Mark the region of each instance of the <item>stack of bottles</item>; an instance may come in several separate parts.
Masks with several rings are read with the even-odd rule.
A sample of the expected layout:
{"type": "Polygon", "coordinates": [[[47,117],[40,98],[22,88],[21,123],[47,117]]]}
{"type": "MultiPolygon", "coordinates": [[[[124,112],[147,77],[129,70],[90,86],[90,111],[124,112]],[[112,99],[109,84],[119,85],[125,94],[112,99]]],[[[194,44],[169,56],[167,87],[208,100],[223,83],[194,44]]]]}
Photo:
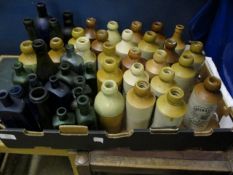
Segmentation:
{"type": "Polygon", "coordinates": [[[133,21],[128,29],[123,29],[121,36],[118,30],[118,21],[108,21],[107,30],[102,29],[96,30],[96,19],[91,17],[86,20],[86,28],[76,27],[73,21],[73,13],[64,11],[63,16],[64,24],[62,28],[57,19],[49,16],[44,3],[37,3],[38,17],[35,21],[31,19],[24,19],[23,23],[30,39],[23,41],[20,45],[21,54],[13,67],[12,80],[14,86],[8,90],[1,89],[0,94],[0,117],[3,124],[10,128],[25,128],[29,130],[40,131],[44,129],[59,128],[60,125],[86,125],[90,130],[103,129],[111,133],[117,133],[125,130],[153,128],[187,127],[196,130],[205,130],[216,111],[221,94],[220,90],[221,82],[217,77],[209,76],[202,83],[198,78],[204,62],[203,45],[202,41],[192,41],[189,49],[185,48],[185,44],[182,38],[183,25],[176,25],[174,33],[171,37],[166,37],[163,32],[163,23],[159,21],[153,22],[150,30],[142,34],[142,21],[133,21]]]}

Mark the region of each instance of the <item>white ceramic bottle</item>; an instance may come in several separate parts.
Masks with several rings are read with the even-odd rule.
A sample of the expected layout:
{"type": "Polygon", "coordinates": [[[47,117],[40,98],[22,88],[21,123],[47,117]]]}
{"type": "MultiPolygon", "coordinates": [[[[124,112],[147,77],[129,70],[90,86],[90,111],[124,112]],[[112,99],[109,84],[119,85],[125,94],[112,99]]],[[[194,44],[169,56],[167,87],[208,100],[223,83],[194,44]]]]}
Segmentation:
{"type": "Polygon", "coordinates": [[[121,41],[121,37],[119,32],[118,29],[119,26],[117,22],[115,21],[109,21],[107,25],[108,31],[107,29],[108,35],[108,40],[111,44],[115,45],[119,42],[121,41]]]}

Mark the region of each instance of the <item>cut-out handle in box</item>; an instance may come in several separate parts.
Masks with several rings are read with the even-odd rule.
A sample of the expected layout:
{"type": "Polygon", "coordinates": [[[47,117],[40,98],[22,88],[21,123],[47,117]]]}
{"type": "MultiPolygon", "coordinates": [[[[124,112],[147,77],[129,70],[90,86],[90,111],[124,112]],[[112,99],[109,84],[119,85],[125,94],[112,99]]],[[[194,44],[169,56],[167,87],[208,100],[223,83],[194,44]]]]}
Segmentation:
{"type": "Polygon", "coordinates": [[[59,130],[61,135],[80,135],[78,136],[88,135],[88,128],[87,126],[79,125],[61,125],[60,127],[59,125],[59,130]]]}
{"type": "Polygon", "coordinates": [[[107,138],[116,139],[121,138],[128,137],[132,136],[133,132],[133,130],[129,130],[131,131],[127,131],[114,134],[108,133],[106,134],[107,138]]]}
{"type": "Polygon", "coordinates": [[[197,137],[203,136],[207,137],[205,136],[211,136],[213,133],[213,129],[212,128],[207,130],[201,131],[194,131],[194,136],[199,136],[197,137]]]}
{"type": "Polygon", "coordinates": [[[167,133],[172,134],[177,134],[179,130],[179,128],[151,128],[149,129],[151,134],[169,134],[167,133]]]}

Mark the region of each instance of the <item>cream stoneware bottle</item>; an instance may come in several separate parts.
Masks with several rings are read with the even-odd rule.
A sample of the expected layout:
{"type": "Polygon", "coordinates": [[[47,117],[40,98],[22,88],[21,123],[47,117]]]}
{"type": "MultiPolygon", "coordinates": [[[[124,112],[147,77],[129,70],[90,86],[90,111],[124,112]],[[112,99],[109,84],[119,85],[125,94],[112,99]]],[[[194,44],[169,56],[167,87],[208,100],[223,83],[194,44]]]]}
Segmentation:
{"type": "Polygon", "coordinates": [[[111,44],[115,45],[119,42],[121,41],[121,37],[119,32],[118,29],[119,26],[117,22],[115,21],[109,21],[107,25],[108,31],[107,29],[108,35],[108,40],[111,44]]]}

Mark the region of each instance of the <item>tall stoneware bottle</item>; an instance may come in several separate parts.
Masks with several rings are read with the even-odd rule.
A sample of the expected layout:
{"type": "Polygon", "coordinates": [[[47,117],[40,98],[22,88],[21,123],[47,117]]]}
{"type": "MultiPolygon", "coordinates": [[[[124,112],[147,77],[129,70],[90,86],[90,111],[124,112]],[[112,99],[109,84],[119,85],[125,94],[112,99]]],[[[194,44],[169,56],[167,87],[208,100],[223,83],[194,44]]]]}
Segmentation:
{"type": "Polygon", "coordinates": [[[37,62],[36,59],[36,55],[32,47],[32,41],[28,40],[24,40],[26,41],[21,42],[20,46],[21,54],[19,56],[18,61],[22,63],[23,63],[23,65],[26,70],[35,72],[36,70],[36,66],[37,62]]]}
{"type": "Polygon", "coordinates": [[[146,31],[144,35],[142,40],[139,42],[138,46],[142,53],[142,58],[147,59],[147,60],[151,58],[152,58],[154,52],[158,49],[158,45],[156,45],[154,41],[156,36],[155,32],[151,31],[146,31]]]}
{"type": "Polygon", "coordinates": [[[188,128],[191,128],[195,130],[202,130],[206,129],[211,118],[216,111],[220,100],[221,100],[221,94],[220,89],[221,85],[221,81],[217,78],[213,76],[208,76],[203,83],[200,83],[195,86],[192,93],[188,103],[188,107],[187,112],[185,116],[184,123],[188,128]]]}
{"type": "Polygon", "coordinates": [[[123,118],[123,114],[125,106],[125,102],[123,97],[119,91],[118,90],[117,84],[112,80],[105,80],[102,85],[101,90],[97,95],[95,99],[94,106],[95,111],[98,115],[100,125],[108,132],[113,133],[117,133],[121,131],[122,120],[123,118]]]}
{"type": "Polygon", "coordinates": [[[194,59],[194,63],[193,64],[194,70],[198,73],[199,73],[204,63],[205,59],[205,55],[203,53],[203,43],[200,41],[192,41],[190,47],[190,49],[189,50],[185,50],[182,54],[182,55],[186,54],[187,55],[192,55],[194,59]]]}
{"type": "Polygon", "coordinates": [[[116,21],[109,21],[107,25],[108,31],[107,29],[108,35],[108,40],[111,44],[116,45],[119,41],[120,43],[121,38],[120,34],[118,30],[119,25],[118,24],[116,21]]]}
{"type": "Polygon", "coordinates": [[[17,84],[22,86],[25,87],[26,87],[27,83],[27,76],[28,74],[24,68],[22,63],[21,62],[17,62],[15,63],[14,63],[13,67],[12,67],[14,71],[13,70],[12,76],[12,80],[13,84],[17,84]]]}
{"type": "Polygon", "coordinates": [[[143,80],[141,80],[136,83],[134,87],[129,90],[126,97],[126,124],[127,130],[136,129],[145,129],[149,127],[149,124],[153,110],[154,106],[156,100],[150,91],[150,87],[148,82],[143,80]]]}
{"type": "Polygon", "coordinates": [[[59,23],[57,19],[55,18],[50,18],[49,21],[49,27],[50,39],[55,38],[53,37],[58,37],[63,39],[63,35],[60,24],[59,23]]]}
{"type": "Polygon", "coordinates": [[[33,20],[29,18],[25,18],[23,21],[24,26],[30,40],[33,41],[33,40],[38,38],[38,36],[35,25],[34,26],[34,22],[33,20]]]}
{"type": "Polygon", "coordinates": [[[107,58],[106,57],[104,61],[103,60],[102,69],[98,70],[97,75],[97,81],[98,91],[102,90],[101,89],[102,83],[106,80],[113,80],[117,83],[119,91],[121,88],[123,76],[123,73],[117,65],[116,60],[111,57],[107,58]]]}
{"type": "Polygon", "coordinates": [[[72,36],[73,37],[69,39],[68,44],[74,45],[75,47],[76,43],[76,40],[80,37],[84,36],[85,34],[85,32],[83,28],[81,27],[76,27],[74,28],[73,29],[71,34],[72,36]]]}
{"type": "Polygon", "coordinates": [[[150,79],[154,77],[156,75],[158,75],[162,67],[166,66],[167,64],[166,60],[167,58],[167,54],[165,50],[159,49],[153,54],[153,59],[148,60],[145,65],[145,68],[150,77],[150,79]]]}
{"type": "Polygon", "coordinates": [[[130,29],[133,31],[133,36],[131,41],[136,47],[138,44],[142,39],[142,32],[141,34],[142,26],[142,22],[138,21],[132,21],[130,29]]]}
{"type": "Polygon", "coordinates": [[[86,22],[85,35],[91,42],[95,40],[96,38],[96,29],[95,31],[96,23],[96,19],[92,17],[88,18],[87,17],[86,22]]]}
{"type": "Polygon", "coordinates": [[[64,43],[67,43],[68,41],[72,36],[71,37],[72,30],[74,27],[73,17],[73,13],[71,12],[70,12],[66,11],[68,12],[63,12],[63,28],[62,30],[64,38],[64,43]]]}
{"type": "Polygon", "coordinates": [[[61,60],[61,58],[65,51],[64,46],[63,40],[62,39],[58,37],[55,37],[51,39],[50,42],[50,46],[51,50],[48,53],[50,57],[54,63],[59,64],[61,60]]]}
{"type": "Polygon", "coordinates": [[[123,77],[123,89],[125,94],[127,94],[128,91],[135,85],[137,81],[142,80],[149,82],[149,76],[147,72],[145,71],[144,70],[144,66],[140,63],[134,63],[129,70],[125,71],[123,77]]]}
{"type": "Polygon", "coordinates": [[[133,34],[132,30],[128,29],[124,29],[126,30],[123,30],[122,35],[122,40],[118,43],[116,45],[116,52],[118,56],[122,58],[126,56],[127,56],[128,53],[131,48],[134,47],[133,43],[131,42],[133,35],[133,34]]]}
{"type": "Polygon", "coordinates": [[[178,62],[179,56],[175,51],[175,49],[177,45],[176,41],[172,39],[167,39],[166,41],[165,39],[164,48],[164,49],[167,53],[167,62],[170,66],[171,65],[175,63],[178,62]]]}
{"type": "Polygon", "coordinates": [[[181,55],[185,48],[185,44],[183,40],[182,35],[184,28],[184,26],[180,24],[178,24],[177,26],[176,24],[175,30],[171,38],[172,39],[173,39],[177,42],[177,46],[176,46],[175,50],[178,55],[181,55]]]}
{"type": "Polygon", "coordinates": [[[195,84],[196,73],[192,66],[193,66],[193,56],[191,55],[183,55],[179,58],[179,62],[172,65],[172,68],[175,72],[175,79],[174,79],[177,85],[182,88],[185,94],[185,101],[188,98],[193,88],[194,82],[195,84]]]}
{"type": "Polygon", "coordinates": [[[116,53],[115,49],[115,45],[112,44],[108,41],[107,41],[103,43],[103,52],[101,52],[98,56],[98,69],[101,69],[101,65],[102,65],[106,57],[111,57],[115,59],[117,63],[118,67],[119,65],[121,60],[119,56],[116,53]]]}
{"type": "Polygon", "coordinates": [[[181,124],[183,120],[184,116],[186,112],[186,105],[184,99],[184,93],[182,89],[178,87],[173,87],[165,94],[160,96],[157,101],[156,103],[156,107],[153,120],[151,127],[154,128],[173,127],[179,127],[181,124]]]}
{"type": "Polygon", "coordinates": [[[107,42],[108,36],[108,35],[107,31],[102,29],[103,30],[98,30],[96,34],[96,40],[93,41],[91,45],[91,48],[93,52],[97,55],[101,53],[103,50],[103,44],[106,40],[107,42]]]}
{"type": "Polygon", "coordinates": [[[166,40],[166,38],[163,33],[163,23],[159,21],[154,21],[156,22],[153,22],[151,26],[151,30],[155,32],[156,34],[155,43],[159,45],[160,48],[163,48],[165,40],[166,40]]]}
{"type": "Polygon", "coordinates": [[[152,78],[150,83],[151,89],[152,94],[156,97],[158,97],[168,92],[168,90],[172,87],[176,85],[175,80],[174,82],[175,73],[173,69],[169,67],[164,67],[160,70],[159,75],[157,75],[152,78]]]}

